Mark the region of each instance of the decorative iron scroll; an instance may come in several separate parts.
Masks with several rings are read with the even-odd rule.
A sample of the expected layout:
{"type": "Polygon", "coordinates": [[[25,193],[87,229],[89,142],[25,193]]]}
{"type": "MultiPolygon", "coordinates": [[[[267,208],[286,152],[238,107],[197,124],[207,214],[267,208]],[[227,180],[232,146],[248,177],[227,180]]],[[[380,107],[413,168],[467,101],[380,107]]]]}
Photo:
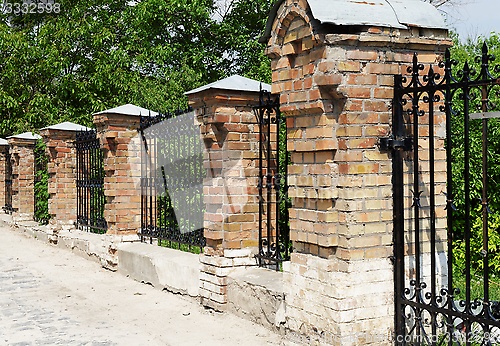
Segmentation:
{"type": "Polygon", "coordinates": [[[288,155],[286,151],[286,131],[280,130],[285,121],[281,116],[280,109],[279,96],[275,97],[268,91],[260,90],[259,105],[253,108],[259,125],[259,181],[258,185],[259,197],[259,252],[256,256],[259,266],[266,267],[274,267],[278,271],[282,262],[289,259],[290,254],[288,217],[287,182],[288,155]]]}
{"type": "Polygon", "coordinates": [[[104,163],[102,151],[100,147],[100,143],[95,130],[77,132],[75,145],[77,158],[77,178],[76,182],[77,192],[77,214],[76,227],[95,233],[105,233],[107,229],[107,224],[104,215],[105,198],[104,191],[104,163]]]}
{"type": "Polygon", "coordinates": [[[397,345],[494,345],[500,343],[500,310],[498,301],[490,297],[490,282],[492,278],[489,267],[490,252],[488,237],[492,230],[487,221],[493,211],[489,207],[488,173],[492,163],[488,158],[488,127],[491,117],[485,116],[477,120],[471,119],[470,114],[475,111],[486,113],[497,108],[490,98],[499,93],[500,66],[489,66],[494,60],[485,43],[482,49],[482,54],[476,61],[480,69],[477,74],[467,62],[461,70],[454,72],[456,63],[451,59],[450,52],[446,50],[445,59],[436,66],[427,67],[420,63],[415,53],[412,66],[406,70],[412,77],[395,76],[395,81],[392,136],[381,141],[383,149],[392,150],[393,162],[394,223],[394,241],[396,321],[395,341],[397,345]],[[483,245],[481,252],[482,282],[481,293],[473,293],[471,287],[473,256],[471,249],[471,237],[473,208],[476,204],[480,212],[483,245]],[[453,249],[458,240],[465,247],[464,272],[457,273],[453,249]],[[459,167],[464,183],[461,187],[452,178],[452,170],[459,167]],[[482,132],[482,143],[471,143],[472,130],[482,132]],[[436,165],[441,160],[445,162],[446,178],[439,175],[445,169],[436,165]],[[481,178],[477,181],[470,171],[477,171],[481,178]],[[457,127],[461,130],[452,132],[452,122],[457,127]],[[444,141],[444,146],[437,148],[438,141],[444,141]],[[439,225],[446,215],[446,226],[439,225]],[[446,135],[442,134],[441,122],[445,127],[446,135]],[[462,290],[457,287],[458,282],[463,283],[462,290]],[[439,186],[446,186],[444,191],[438,190],[439,186]],[[458,214],[464,218],[459,224],[458,214]],[[464,146],[457,149],[458,141],[464,146]],[[446,162],[443,157],[442,152],[446,152],[446,162]],[[474,189],[479,185],[477,196],[474,189]]]}

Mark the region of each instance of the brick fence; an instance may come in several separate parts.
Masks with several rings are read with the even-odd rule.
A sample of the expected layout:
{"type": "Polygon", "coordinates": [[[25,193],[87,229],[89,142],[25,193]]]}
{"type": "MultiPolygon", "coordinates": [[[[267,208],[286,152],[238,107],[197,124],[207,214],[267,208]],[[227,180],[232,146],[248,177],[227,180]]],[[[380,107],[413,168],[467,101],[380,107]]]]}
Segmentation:
{"type": "MultiPolygon", "coordinates": [[[[390,260],[393,251],[392,172],[390,155],[379,150],[379,139],[390,132],[392,100],[395,74],[405,73],[416,51],[421,62],[440,62],[444,51],[451,43],[445,29],[413,26],[393,27],[381,25],[340,26],[320,22],[306,0],[284,0],[278,2],[271,13],[264,38],[272,69],[272,92],[280,96],[281,110],[286,117],[287,145],[291,160],[288,170],[289,196],[293,202],[290,211],[290,239],[294,242],[291,260],[283,264],[283,283],[286,306],[284,327],[287,331],[304,336],[311,342],[332,345],[389,345],[394,323],[394,298],[393,267],[390,260]]],[[[253,267],[258,246],[258,125],[252,107],[258,103],[259,82],[231,77],[187,93],[205,148],[204,166],[207,172],[204,188],[205,211],[204,222],[207,245],[200,257],[200,297],[202,305],[226,311],[228,276],[235,268],[253,267]],[[245,84],[242,88],[227,87],[236,80],[245,84]]],[[[104,215],[109,226],[108,234],[136,234],[140,227],[140,139],[137,132],[140,120],[148,111],[132,105],[125,105],[93,115],[104,156],[106,201],[104,215]]],[[[76,218],[75,153],[73,144],[76,127],[49,127],[41,130],[49,157],[49,209],[53,225],[70,225],[76,218]]],[[[24,134],[8,138],[14,174],[13,206],[16,213],[24,216],[33,214],[33,149],[35,136],[24,134]]],[[[0,142],[0,183],[5,181],[5,153],[6,143],[0,142]]],[[[443,229],[444,213],[438,216],[438,228],[443,229]]],[[[437,137],[436,149],[442,151],[444,143],[437,137]]],[[[0,187],[0,204],[6,200],[0,187]]],[[[436,130],[443,124],[437,119],[436,130]]],[[[444,198],[436,203],[444,205],[444,198]]]]}
{"type": "MultiPolygon", "coordinates": [[[[295,244],[291,260],[284,270],[288,328],[328,344],[342,345],[391,344],[389,336],[393,327],[394,307],[393,267],[389,259],[392,254],[392,171],[390,155],[379,151],[378,140],[390,132],[391,106],[395,74],[405,73],[416,52],[421,62],[435,63],[441,60],[445,49],[451,44],[446,30],[414,27],[398,29],[375,26],[339,27],[335,25],[319,24],[306,1],[280,1],[269,21],[266,39],[268,56],[272,59],[273,93],[280,94],[281,110],[287,117],[288,145],[291,155],[289,170],[290,196],[292,200],[290,215],[291,238],[295,244]]],[[[442,148],[442,141],[435,148],[442,148]]]]}

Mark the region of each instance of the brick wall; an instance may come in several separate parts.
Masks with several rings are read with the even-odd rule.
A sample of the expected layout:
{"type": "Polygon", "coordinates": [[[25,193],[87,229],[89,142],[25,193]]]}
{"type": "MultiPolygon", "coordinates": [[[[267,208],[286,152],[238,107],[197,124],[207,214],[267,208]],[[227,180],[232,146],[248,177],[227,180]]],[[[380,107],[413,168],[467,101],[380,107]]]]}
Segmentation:
{"type": "Polygon", "coordinates": [[[94,120],[104,157],[104,168],[105,172],[104,183],[104,192],[106,199],[104,214],[108,227],[107,234],[136,234],[140,227],[141,205],[140,185],[141,171],[140,163],[141,157],[141,145],[137,130],[139,126],[140,117],[135,115],[122,114],[102,112],[94,115],[94,120]]]}
{"type": "Polygon", "coordinates": [[[51,225],[73,225],[76,220],[77,199],[76,186],[76,150],[75,145],[76,131],[56,130],[48,128],[40,131],[46,145],[46,153],[48,157],[48,161],[47,168],[49,176],[48,185],[49,198],[48,205],[51,225]]]}
{"type": "Polygon", "coordinates": [[[252,106],[258,104],[259,92],[244,92],[214,89],[210,89],[189,95],[190,105],[195,109],[205,147],[204,166],[208,172],[204,184],[204,197],[206,209],[204,218],[205,236],[208,244],[200,258],[202,264],[200,293],[202,304],[220,310],[225,310],[226,298],[227,275],[234,267],[256,265],[253,255],[257,253],[258,243],[258,125],[252,106]]]}
{"type": "Polygon", "coordinates": [[[10,150],[12,163],[13,182],[12,183],[12,204],[15,214],[18,219],[33,220],[34,212],[34,148],[36,139],[28,139],[20,137],[10,137],[8,140],[10,146],[10,150]]]}
{"type": "MultiPolygon", "coordinates": [[[[399,30],[373,27],[357,28],[358,34],[335,33],[335,26],[322,26],[312,20],[306,1],[284,1],[276,16],[266,52],[272,59],[273,92],[280,94],[281,110],[287,118],[288,148],[291,153],[291,164],[289,168],[289,194],[292,200],[290,215],[291,236],[295,251],[284,269],[288,328],[324,344],[343,345],[392,344],[389,338],[394,320],[392,265],[389,258],[392,254],[392,171],[390,154],[380,152],[377,144],[380,138],[389,134],[394,74],[405,73],[416,50],[422,62],[437,62],[450,42],[444,30],[399,30]]],[[[444,155],[442,138],[436,137],[436,146],[440,162],[436,167],[444,172],[444,155]]],[[[440,235],[444,233],[444,223],[442,218],[438,222],[440,235]]],[[[436,118],[436,134],[444,119],[436,118]]],[[[436,204],[445,206],[444,195],[436,204]]],[[[444,181],[438,181],[438,190],[444,186],[444,181]]]]}

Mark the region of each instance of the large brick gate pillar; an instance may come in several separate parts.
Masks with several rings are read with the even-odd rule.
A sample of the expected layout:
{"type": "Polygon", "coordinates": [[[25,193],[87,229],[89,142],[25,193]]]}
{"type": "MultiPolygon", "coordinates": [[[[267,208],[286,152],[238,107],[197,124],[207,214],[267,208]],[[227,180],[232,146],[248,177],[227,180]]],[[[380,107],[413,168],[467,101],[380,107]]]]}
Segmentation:
{"type": "Polygon", "coordinates": [[[34,148],[37,140],[41,138],[39,135],[28,132],[8,137],[8,142],[10,146],[10,150],[12,166],[12,207],[17,220],[33,220],[34,216],[34,190],[35,168],[35,163],[34,148]]]}
{"type": "Polygon", "coordinates": [[[290,215],[291,238],[294,248],[290,263],[284,265],[287,328],[321,344],[336,345],[392,345],[390,334],[394,326],[394,292],[392,256],[392,178],[390,154],[380,152],[378,145],[379,139],[390,132],[394,74],[405,73],[416,51],[421,62],[437,62],[450,42],[440,16],[431,5],[417,2],[412,12],[401,5],[377,1],[377,6],[364,2],[331,2],[330,8],[321,8],[321,2],[301,0],[281,0],[273,9],[264,39],[268,43],[267,54],[272,59],[273,93],[280,94],[281,110],[287,119],[288,149],[291,153],[289,172],[289,195],[292,200],[290,215]]]}
{"type": "MultiPolygon", "coordinates": [[[[205,236],[207,244],[200,258],[202,264],[200,280],[200,293],[202,304],[218,310],[225,310],[227,301],[227,274],[236,267],[256,265],[255,257],[258,247],[258,140],[258,123],[252,107],[258,104],[261,83],[236,75],[188,92],[189,103],[194,109],[201,128],[201,135],[205,146],[204,165],[207,171],[207,177],[204,182],[204,198],[206,209],[204,220],[205,236]]],[[[262,85],[263,88],[270,88],[270,85],[262,85]]]]}
{"type": "Polygon", "coordinates": [[[46,145],[46,153],[49,158],[47,168],[49,176],[48,185],[49,198],[48,207],[50,218],[50,224],[56,226],[73,226],[76,220],[77,199],[76,180],[76,152],[75,143],[77,131],[85,131],[89,128],[69,122],[65,122],[44,128],[39,131],[46,145]]]}
{"type": "Polygon", "coordinates": [[[140,121],[140,116],[148,116],[150,111],[131,104],[121,106],[94,114],[94,121],[103,152],[105,177],[104,178],[104,194],[106,198],[104,217],[108,226],[107,234],[137,234],[140,227],[141,209],[140,181],[141,175],[141,144],[138,132],[140,121]]]}

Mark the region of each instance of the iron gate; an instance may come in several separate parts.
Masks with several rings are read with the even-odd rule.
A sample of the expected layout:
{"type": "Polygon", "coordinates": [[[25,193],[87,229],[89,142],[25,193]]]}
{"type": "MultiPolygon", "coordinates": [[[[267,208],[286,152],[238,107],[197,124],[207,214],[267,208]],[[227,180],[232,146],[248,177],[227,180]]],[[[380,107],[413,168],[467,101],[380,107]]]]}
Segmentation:
{"type": "Polygon", "coordinates": [[[13,210],[12,201],[13,174],[12,169],[12,158],[8,148],[6,148],[5,157],[5,203],[3,209],[5,213],[12,214],[13,210]]]}
{"type": "Polygon", "coordinates": [[[381,149],[392,150],[393,166],[394,212],[395,310],[396,330],[395,341],[397,345],[491,345],[500,342],[500,297],[491,290],[500,281],[492,275],[491,258],[498,251],[489,238],[499,233],[499,225],[490,223],[492,218],[498,219],[499,210],[494,210],[490,202],[499,183],[490,178],[499,148],[490,148],[488,138],[492,135],[491,128],[499,129],[498,116],[491,98],[498,97],[500,78],[491,74],[500,72],[499,66],[490,68],[493,58],[484,44],[482,55],[475,62],[480,70],[474,74],[472,65],[466,64],[457,74],[448,50],[445,55],[445,61],[432,68],[419,63],[416,55],[408,72],[412,77],[395,76],[395,82],[392,136],[381,140],[381,149]]]}
{"type": "Polygon", "coordinates": [[[107,224],[104,215],[105,198],[104,191],[104,167],[103,154],[100,147],[100,143],[95,130],[79,131],[76,135],[77,175],[76,181],[77,193],[77,215],[76,226],[81,229],[96,233],[105,233],[107,229],[107,224]]]}
{"type": "Polygon", "coordinates": [[[254,108],[259,127],[259,181],[258,185],[259,197],[259,252],[256,256],[259,266],[272,267],[279,271],[281,262],[289,259],[291,247],[289,237],[288,212],[289,207],[287,177],[288,155],[286,148],[286,124],[281,116],[280,109],[279,96],[274,97],[270,92],[261,89],[259,97],[259,105],[254,108]]]}
{"type": "Polygon", "coordinates": [[[48,209],[48,202],[49,198],[48,189],[48,174],[47,170],[48,162],[48,158],[45,152],[45,145],[42,140],[38,140],[34,149],[34,220],[42,224],[47,224],[50,217],[48,209]]]}
{"type": "Polygon", "coordinates": [[[203,226],[204,209],[203,190],[203,180],[206,174],[203,165],[203,153],[200,140],[199,129],[194,122],[194,113],[189,111],[142,117],[139,130],[142,138],[141,181],[141,228],[140,233],[141,241],[151,243],[155,242],[159,245],[197,253],[201,252],[206,243],[203,226]]]}

